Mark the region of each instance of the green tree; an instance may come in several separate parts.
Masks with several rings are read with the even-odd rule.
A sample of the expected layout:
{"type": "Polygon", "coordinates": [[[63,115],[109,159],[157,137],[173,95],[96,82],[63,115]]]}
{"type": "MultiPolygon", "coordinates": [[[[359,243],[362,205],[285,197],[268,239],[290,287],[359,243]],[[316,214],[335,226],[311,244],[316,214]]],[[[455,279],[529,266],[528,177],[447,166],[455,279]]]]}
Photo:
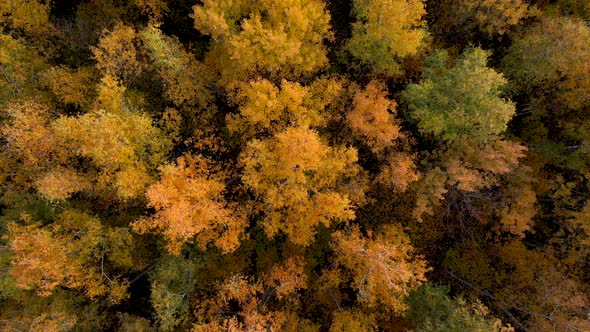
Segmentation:
{"type": "Polygon", "coordinates": [[[448,289],[443,286],[433,286],[429,284],[423,284],[415,290],[411,292],[407,300],[409,308],[405,316],[412,321],[414,326],[413,331],[422,332],[449,332],[456,331],[487,332],[491,331],[506,332],[515,331],[512,328],[503,326],[500,320],[490,316],[487,308],[479,302],[476,302],[471,305],[460,297],[453,299],[448,294],[448,289]]]}
{"type": "Polygon", "coordinates": [[[402,94],[402,100],[407,103],[413,118],[418,121],[419,129],[422,134],[433,134],[443,139],[453,141],[463,138],[467,138],[481,142],[486,141],[490,136],[499,134],[506,130],[507,123],[515,113],[515,107],[513,103],[501,97],[502,89],[507,82],[501,75],[486,65],[490,53],[478,48],[472,48],[465,51],[461,57],[452,63],[446,51],[439,51],[429,58],[425,66],[421,81],[417,84],[410,84],[402,94]]]}
{"type": "Polygon", "coordinates": [[[0,34],[0,67],[2,74],[2,83],[0,86],[0,105],[5,106],[11,101],[21,98],[30,98],[34,96],[39,97],[40,88],[39,79],[40,73],[48,67],[45,61],[34,49],[27,45],[21,40],[15,39],[9,35],[0,34]]]}
{"type": "Polygon", "coordinates": [[[161,258],[152,272],[150,272],[150,299],[154,308],[156,321],[160,329],[164,331],[170,331],[187,320],[189,316],[189,300],[195,285],[194,270],[195,267],[190,260],[184,259],[178,256],[172,255],[161,258]]]}

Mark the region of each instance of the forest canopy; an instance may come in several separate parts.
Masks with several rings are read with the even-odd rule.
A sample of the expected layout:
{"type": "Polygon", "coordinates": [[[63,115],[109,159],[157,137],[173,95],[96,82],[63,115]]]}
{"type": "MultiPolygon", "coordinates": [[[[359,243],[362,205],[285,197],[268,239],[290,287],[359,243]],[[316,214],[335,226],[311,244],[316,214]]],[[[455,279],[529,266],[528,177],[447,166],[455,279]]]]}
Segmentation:
{"type": "Polygon", "coordinates": [[[0,331],[190,331],[194,332],[241,331],[442,331],[590,331],[590,6],[587,1],[555,0],[0,0],[0,331]]]}

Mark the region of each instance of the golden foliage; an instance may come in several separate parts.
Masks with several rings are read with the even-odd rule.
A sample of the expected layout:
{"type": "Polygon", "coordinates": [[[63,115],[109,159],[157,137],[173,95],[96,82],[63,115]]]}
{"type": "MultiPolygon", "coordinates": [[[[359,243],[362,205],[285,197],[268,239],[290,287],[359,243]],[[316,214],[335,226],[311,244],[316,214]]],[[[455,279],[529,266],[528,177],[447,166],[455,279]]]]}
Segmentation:
{"type": "Polygon", "coordinates": [[[20,40],[15,39],[9,35],[5,34],[0,34],[0,68],[2,72],[2,84],[0,84],[0,102],[5,103],[23,98],[41,97],[39,87],[38,76],[47,66],[44,59],[31,47],[20,40]]]}
{"type": "Polygon", "coordinates": [[[274,288],[274,292],[279,300],[290,295],[298,290],[306,288],[307,280],[307,275],[305,272],[305,260],[301,257],[296,257],[294,258],[289,258],[282,264],[276,264],[264,278],[268,280],[267,284],[274,288]]]}
{"type": "Polygon", "coordinates": [[[100,168],[102,181],[99,180],[99,187],[114,185],[120,198],[125,199],[141,196],[149,183],[153,181],[151,173],[164,159],[170,147],[170,142],[159,129],[154,126],[151,119],[143,113],[130,111],[130,107],[123,95],[125,89],[120,87],[110,77],[105,77],[99,89],[99,96],[94,106],[96,110],[77,117],[62,116],[55,121],[52,126],[55,134],[74,155],[90,158],[96,167],[100,168]]]}
{"type": "Polygon", "coordinates": [[[586,5],[570,0],[363,0],[341,1],[303,0],[77,0],[0,0],[0,331],[190,330],[199,331],[273,331],[506,330],[479,300],[522,330],[589,330],[587,266],[590,233],[589,162],[590,38],[586,5]],[[453,298],[444,288],[425,286],[428,258],[436,267],[432,283],[451,283],[453,298]],[[463,301],[460,291],[480,298],[463,301]],[[129,313],[153,314],[150,320],[129,313]]]}
{"type": "Polygon", "coordinates": [[[325,125],[325,120],[320,112],[325,105],[316,100],[320,97],[314,93],[311,87],[305,87],[300,84],[282,80],[280,89],[264,78],[240,84],[235,98],[240,107],[239,115],[228,117],[228,128],[232,131],[242,133],[248,138],[258,133],[275,133],[290,126],[310,126],[315,127],[325,125]]]}
{"type": "Polygon", "coordinates": [[[533,222],[532,218],[537,212],[534,206],[536,199],[536,193],[530,188],[525,188],[517,197],[512,205],[503,209],[501,219],[502,229],[518,236],[524,237],[524,232],[529,230],[533,227],[533,222]]]}
{"type": "Polygon", "coordinates": [[[413,159],[410,155],[402,153],[393,153],[387,157],[386,164],[381,169],[376,178],[377,182],[384,184],[401,192],[406,191],[410,185],[420,179],[420,173],[417,171],[415,163],[413,159]]]}
{"type": "Polygon", "coordinates": [[[105,273],[108,263],[111,267],[127,268],[131,267],[131,256],[132,244],[130,234],[123,229],[118,229],[113,233],[101,225],[99,220],[76,212],[66,211],[59,215],[55,223],[44,227],[39,223],[32,221],[30,216],[23,215],[24,226],[14,222],[9,225],[9,246],[14,255],[10,272],[17,280],[19,287],[34,290],[42,296],[49,296],[59,287],[82,289],[88,297],[95,299],[99,297],[106,297],[113,303],[117,303],[126,297],[126,283],[115,276],[110,277],[105,273]]]}
{"type": "Polygon", "coordinates": [[[393,313],[402,313],[406,308],[404,300],[411,290],[420,285],[425,280],[425,274],[428,270],[426,263],[422,258],[416,255],[408,237],[396,226],[388,225],[381,232],[375,233],[369,232],[366,237],[362,235],[358,227],[354,225],[349,232],[339,231],[333,233],[333,248],[336,253],[336,261],[339,266],[351,271],[352,279],[352,286],[357,292],[357,300],[370,307],[383,306],[385,311],[393,313]]]}
{"type": "Polygon", "coordinates": [[[67,104],[73,104],[79,107],[88,107],[91,103],[94,93],[93,89],[96,84],[96,79],[94,71],[88,67],[82,67],[74,70],[64,67],[54,67],[42,73],[42,80],[47,87],[52,91],[60,102],[67,104]]]}
{"type": "Polygon", "coordinates": [[[434,207],[439,206],[440,202],[444,199],[444,195],[449,191],[446,187],[447,175],[440,167],[435,167],[424,174],[417,186],[416,206],[413,212],[413,216],[419,222],[423,221],[423,215],[433,215],[434,211],[434,207]]]}
{"type": "Polygon", "coordinates": [[[332,321],[329,332],[366,332],[377,331],[377,326],[375,317],[372,315],[368,315],[364,313],[359,311],[346,310],[344,311],[338,311],[333,313],[332,321]]]}
{"type": "Polygon", "coordinates": [[[587,235],[585,240],[581,243],[587,246],[590,246],[590,200],[585,204],[583,209],[577,213],[574,214],[574,223],[580,225],[582,229],[584,229],[587,235]]]}
{"type": "Polygon", "coordinates": [[[425,22],[422,18],[426,13],[424,4],[422,0],[353,0],[353,13],[357,20],[353,25],[352,36],[345,47],[351,54],[373,68],[377,72],[392,76],[400,73],[399,59],[416,53],[428,34],[424,28],[425,22]]]}
{"type": "Polygon", "coordinates": [[[44,313],[37,317],[32,321],[28,331],[35,332],[57,332],[66,331],[73,328],[77,320],[75,316],[70,316],[63,312],[44,313]]]}
{"type": "Polygon", "coordinates": [[[323,224],[328,226],[333,222],[354,219],[354,214],[350,197],[345,186],[347,182],[351,183],[358,174],[357,155],[355,149],[340,147],[331,147],[322,141],[316,132],[305,127],[292,127],[268,140],[254,140],[250,142],[241,157],[244,168],[243,182],[261,199],[261,209],[266,215],[261,223],[267,235],[273,237],[280,231],[285,232],[292,243],[308,245],[313,241],[315,225],[323,224]]]}
{"type": "Polygon", "coordinates": [[[362,90],[358,90],[354,93],[353,108],[346,116],[348,126],[353,130],[353,134],[370,147],[374,153],[381,153],[385,148],[392,146],[401,135],[399,125],[394,117],[396,104],[395,101],[388,99],[386,86],[382,83],[377,81],[372,81],[362,90]]]}
{"type": "Polygon", "coordinates": [[[49,201],[59,201],[68,199],[73,193],[85,190],[89,188],[90,184],[87,178],[70,169],[57,167],[45,173],[35,181],[35,185],[39,193],[49,201]]]}
{"type": "Polygon", "coordinates": [[[141,12],[149,16],[150,22],[157,22],[162,20],[164,15],[169,11],[168,5],[165,0],[133,0],[136,6],[138,6],[141,12]]]}
{"type": "Polygon", "coordinates": [[[511,233],[520,237],[524,237],[526,231],[531,231],[534,225],[533,217],[537,214],[536,201],[537,203],[537,195],[533,186],[534,179],[531,178],[530,169],[524,167],[520,167],[507,176],[507,181],[503,182],[501,188],[501,204],[499,208],[500,220],[500,229],[511,233]]]}
{"type": "Polygon", "coordinates": [[[117,332],[153,332],[154,330],[150,325],[150,321],[145,318],[125,313],[117,313],[117,317],[120,322],[120,325],[117,332]]]}
{"type": "Polygon", "coordinates": [[[136,31],[132,28],[118,22],[112,29],[103,31],[103,35],[96,47],[91,47],[94,57],[97,62],[96,67],[106,76],[110,76],[122,81],[127,85],[132,84],[137,77],[145,70],[145,65],[141,60],[142,55],[140,45],[141,41],[136,31]]]}
{"type": "Polygon", "coordinates": [[[50,2],[46,1],[30,0],[22,0],[18,1],[10,0],[0,0],[0,25],[10,27],[14,29],[21,29],[28,35],[37,37],[45,34],[54,28],[49,19],[50,9],[50,2]]]}
{"type": "Polygon", "coordinates": [[[461,5],[455,13],[460,13],[463,11],[473,14],[476,22],[480,30],[490,35],[497,33],[501,35],[506,33],[511,26],[519,24],[525,19],[535,13],[526,2],[519,0],[504,0],[500,1],[494,0],[481,0],[477,1],[461,1],[461,5]]]}
{"type": "Polygon", "coordinates": [[[50,125],[50,111],[47,106],[41,104],[33,100],[29,100],[21,103],[9,105],[6,111],[12,120],[10,125],[3,125],[0,129],[11,148],[11,152],[15,153],[27,167],[34,169],[49,162],[55,158],[59,158],[60,152],[60,140],[52,131],[50,125]]]}
{"type": "Polygon", "coordinates": [[[255,72],[267,73],[271,75],[280,75],[284,78],[290,79],[315,72],[327,64],[326,50],[322,43],[326,39],[332,37],[329,28],[329,16],[324,7],[324,3],[318,0],[303,1],[297,0],[287,0],[278,2],[270,0],[251,2],[241,0],[237,1],[221,1],[205,0],[202,5],[194,5],[193,16],[196,28],[203,33],[211,36],[214,41],[208,60],[209,64],[221,72],[223,85],[248,77],[255,72]]]}
{"type": "Polygon", "coordinates": [[[455,185],[461,190],[473,192],[479,189],[492,186],[497,180],[497,175],[506,174],[515,170],[519,163],[519,159],[525,157],[524,152],[526,148],[514,142],[497,137],[493,137],[489,143],[485,144],[476,144],[466,140],[459,142],[451,149],[447,153],[448,159],[442,163],[449,175],[448,184],[455,185]]]}
{"type": "Polygon", "coordinates": [[[192,331],[195,332],[208,332],[225,331],[229,332],[250,331],[282,331],[282,327],[285,323],[287,316],[285,313],[268,311],[265,305],[267,303],[260,297],[264,297],[262,284],[250,282],[247,278],[241,275],[234,275],[223,282],[219,287],[216,298],[200,303],[198,309],[198,315],[204,319],[211,320],[211,322],[196,323],[192,331]],[[237,311],[229,311],[232,302],[236,304],[238,309],[237,311]],[[230,315],[223,315],[224,311],[230,313],[230,315]]]}
{"type": "Polygon", "coordinates": [[[204,250],[208,244],[212,243],[225,252],[234,251],[240,244],[240,237],[246,225],[245,220],[229,208],[223,197],[224,184],[218,180],[211,178],[204,159],[194,156],[185,156],[177,159],[176,164],[168,165],[161,167],[162,176],[158,182],[149,187],[146,194],[150,206],[156,209],[156,214],[152,217],[140,219],[133,224],[133,228],[140,233],[153,232],[162,233],[168,242],[167,248],[170,253],[178,255],[184,243],[194,238],[199,246],[204,250]]]}

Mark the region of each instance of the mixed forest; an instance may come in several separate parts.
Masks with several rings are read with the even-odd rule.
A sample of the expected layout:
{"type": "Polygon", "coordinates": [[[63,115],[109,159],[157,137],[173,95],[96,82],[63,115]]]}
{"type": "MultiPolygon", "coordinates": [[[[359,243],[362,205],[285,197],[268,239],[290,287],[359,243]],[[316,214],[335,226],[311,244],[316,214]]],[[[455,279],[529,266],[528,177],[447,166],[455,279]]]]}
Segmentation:
{"type": "Polygon", "coordinates": [[[239,331],[482,331],[590,331],[590,0],[0,0],[0,331],[190,331],[194,332],[239,331]]]}

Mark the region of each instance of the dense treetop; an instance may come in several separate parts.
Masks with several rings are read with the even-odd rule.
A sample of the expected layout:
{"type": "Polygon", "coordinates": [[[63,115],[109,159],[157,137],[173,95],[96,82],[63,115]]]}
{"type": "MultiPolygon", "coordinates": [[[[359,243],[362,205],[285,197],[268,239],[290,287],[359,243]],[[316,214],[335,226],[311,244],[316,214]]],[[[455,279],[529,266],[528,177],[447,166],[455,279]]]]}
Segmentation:
{"type": "Polygon", "coordinates": [[[0,331],[351,331],[590,331],[590,6],[587,1],[563,0],[128,0],[0,0],[0,331]]]}

